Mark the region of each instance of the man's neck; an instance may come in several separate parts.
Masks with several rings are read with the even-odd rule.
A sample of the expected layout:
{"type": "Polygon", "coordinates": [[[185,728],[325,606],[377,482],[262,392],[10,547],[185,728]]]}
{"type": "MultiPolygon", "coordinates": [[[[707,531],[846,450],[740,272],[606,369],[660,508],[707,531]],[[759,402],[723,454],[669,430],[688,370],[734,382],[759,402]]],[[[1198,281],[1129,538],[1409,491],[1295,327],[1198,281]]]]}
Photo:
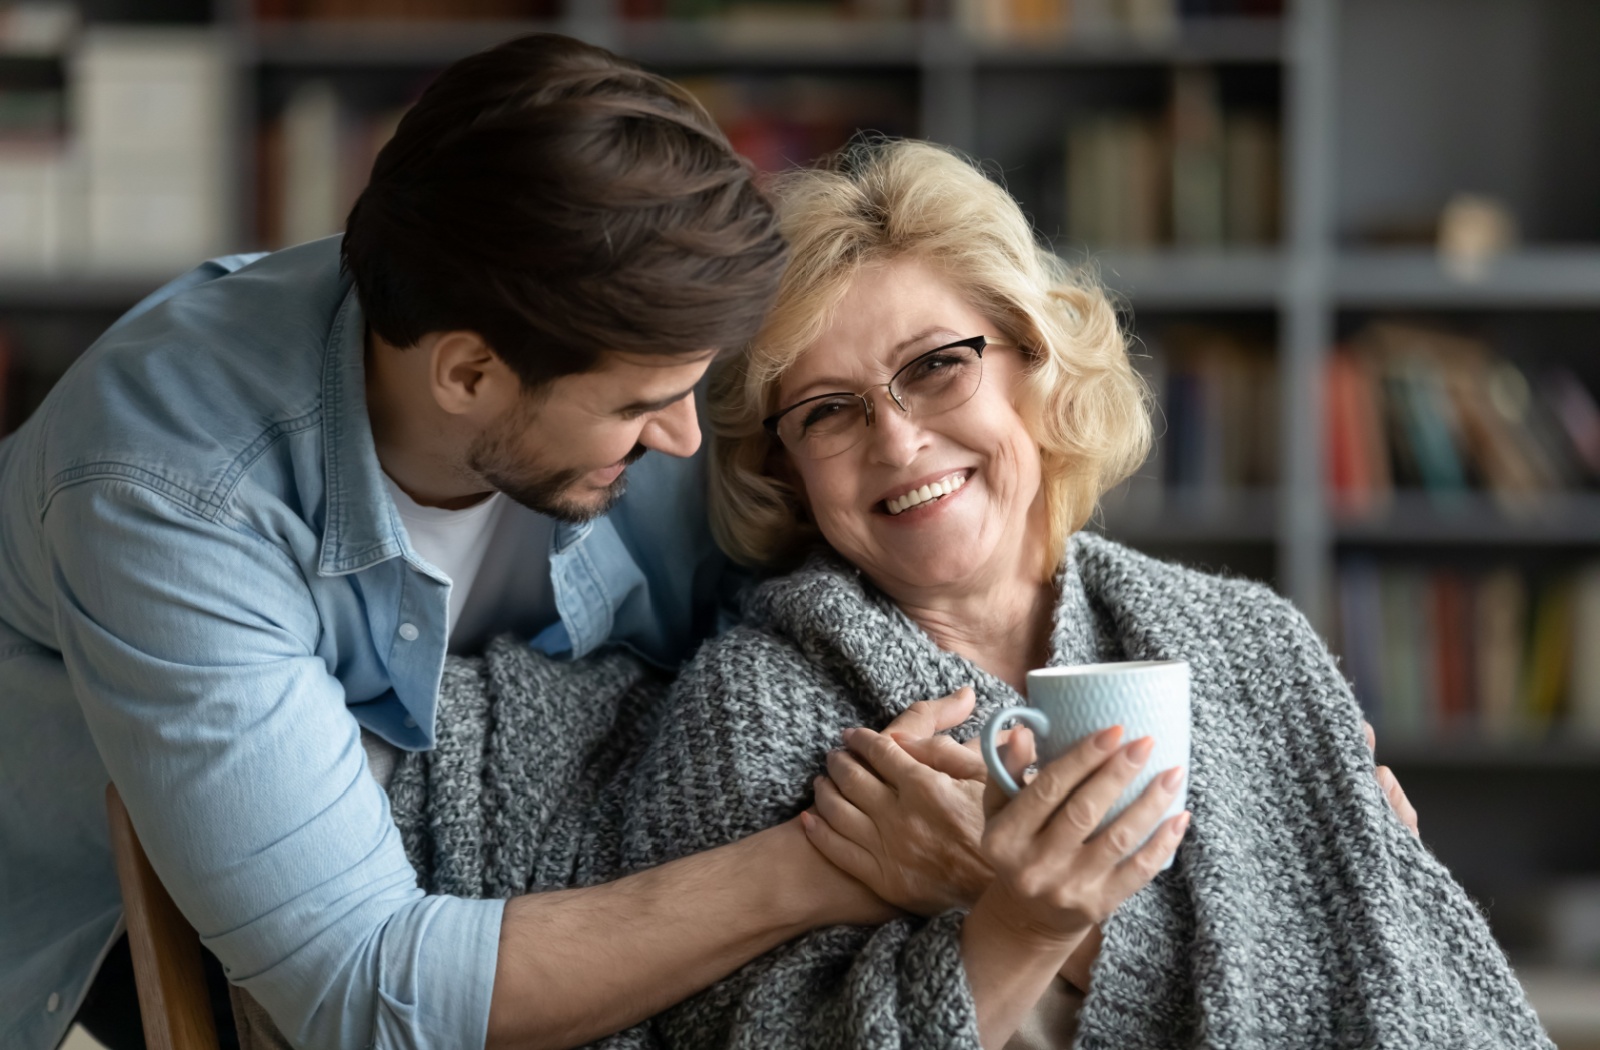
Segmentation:
{"type": "Polygon", "coordinates": [[[421,347],[402,349],[387,343],[368,329],[365,341],[365,385],[368,415],[378,460],[385,474],[418,505],[453,510],[464,509],[484,501],[494,492],[470,481],[466,472],[452,466],[461,452],[452,436],[453,427],[427,394],[425,361],[405,359],[405,354],[422,355],[427,351],[421,347]]]}

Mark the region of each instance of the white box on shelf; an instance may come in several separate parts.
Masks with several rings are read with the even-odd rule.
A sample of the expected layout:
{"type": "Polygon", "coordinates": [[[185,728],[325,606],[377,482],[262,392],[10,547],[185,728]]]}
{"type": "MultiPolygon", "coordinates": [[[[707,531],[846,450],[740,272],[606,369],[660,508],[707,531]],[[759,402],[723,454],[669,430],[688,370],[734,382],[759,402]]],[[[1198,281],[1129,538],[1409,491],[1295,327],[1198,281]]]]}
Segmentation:
{"type": "Polygon", "coordinates": [[[57,144],[35,143],[0,143],[0,273],[8,275],[53,275],[62,269],[66,237],[63,228],[68,204],[65,200],[66,162],[64,150],[57,144]]]}
{"type": "Polygon", "coordinates": [[[231,97],[226,37],[211,29],[95,27],[85,33],[71,67],[74,124],[84,175],[84,269],[97,273],[138,274],[171,272],[228,249],[230,228],[228,192],[231,97]]]}
{"type": "Polygon", "coordinates": [[[87,269],[97,273],[138,274],[178,271],[226,250],[224,204],[217,180],[179,171],[165,171],[158,168],[114,173],[90,172],[86,211],[88,234],[87,269]]]}
{"type": "Polygon", "coordinates": [[[92,167],[134,158],[166,157],[197,166],[214,166],[225,162],[223,146],[230,121],[230,80],[222,36],[209,29],[158,29],[123,27],[95,27],[86,32],[73,60],[71,77],[74,123],[86,159],[92,167]]]}

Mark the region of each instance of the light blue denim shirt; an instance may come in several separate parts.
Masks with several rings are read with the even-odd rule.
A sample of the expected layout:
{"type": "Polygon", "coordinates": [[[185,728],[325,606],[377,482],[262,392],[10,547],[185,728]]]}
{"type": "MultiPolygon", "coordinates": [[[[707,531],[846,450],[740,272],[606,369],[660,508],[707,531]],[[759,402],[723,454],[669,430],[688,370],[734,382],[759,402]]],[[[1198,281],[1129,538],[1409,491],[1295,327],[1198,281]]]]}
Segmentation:
{"type": "MultiPolygon", "coordinates": [[[[436,692],[445,655],[448,581],[413,552],[384,486],[364,404],[363,317],[332,238],[259,258],[218,259],[177,280],[116,324],[64,378],[32,420],[0,445],[0,1002],[0,1048],[42,1050],[58,1043],[121,923],[121,903],[108,847],[103,792],[108,776],[117,783],[158,875],[234,981],[254,993],[297,1045],[474,1048],[485,1038],[503,904],[425,895],[417,886],[381,789],[367,774],[359,727],[412,751],[433,746],[436,692]]],[[[710,627],[726,577],[703,518],[703,461],[649,455],[631,468],[628,495],[604,519],[558,528],[548,557],[559,622],[541,626],[540,647],[582,655],[607,642],[623,643],[661,664],[674,665],[710,627]]]]}

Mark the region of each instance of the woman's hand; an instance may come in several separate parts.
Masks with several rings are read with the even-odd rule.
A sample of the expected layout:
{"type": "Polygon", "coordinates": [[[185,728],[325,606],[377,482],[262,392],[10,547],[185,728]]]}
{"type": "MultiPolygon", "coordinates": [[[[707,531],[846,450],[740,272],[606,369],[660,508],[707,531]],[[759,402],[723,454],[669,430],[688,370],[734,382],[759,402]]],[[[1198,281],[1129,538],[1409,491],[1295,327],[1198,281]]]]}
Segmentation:
{"type": "Polygon", "coordinates": [[[987,801],[993,811],[982,839],[982,851],[996,876],[975,907],[1010,929],[1016,937],[1072,951],[1091,928],[1105,921],[1120,904],[1150,881],[1175,851],[1190,821],[1187,811],[1162,823],[1161,816],[1183,783],[1184,770],[1176,767],[1155,778],[1140,797],[1103,830],[1095,831],[1108,810],[1147,762],[1154,743],[1147,736],[1120,748],[1122,727],[1112,727],[1079,742],[1060,758],[1042,767],[1032,783],[1007,803],[997,787],[990,786],[987,801]]]}
{"type": "Polygon", "coordinates": [[[982,759],[945,736],[902,742],[886,733],[857,728],[845,732],[846,749],[828,755],[828,776],[816,778],[815,809],[800,818],[813,845],[839,867],[867,885],[883,899],[907,911],[932,916],[954,907],[971,907],[993,878],[980,846],[985,820],[983,801],[985,785],[982,759]]]}

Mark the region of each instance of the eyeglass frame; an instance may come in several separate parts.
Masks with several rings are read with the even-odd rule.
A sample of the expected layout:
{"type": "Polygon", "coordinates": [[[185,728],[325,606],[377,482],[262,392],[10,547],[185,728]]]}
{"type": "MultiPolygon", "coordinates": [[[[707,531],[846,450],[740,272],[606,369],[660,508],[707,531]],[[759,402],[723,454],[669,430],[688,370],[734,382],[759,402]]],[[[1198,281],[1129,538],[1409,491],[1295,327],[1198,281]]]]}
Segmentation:
{"type": "MultiPolygon", "coordinates": [[[[918,354],[895,371],[888,381],[872,385],[859,392],[837,391],[814,395],[794,403],[762,420],[762,427],[775,437],[778,437],[778,425],[781,418],[796,410],[814,402],[839,397],[856,397],[864,406],[867,429],[875,422],[875,401],[867,395],[883,387],[895,405],[909,417],[912,413],[894,389],[894,383],[902,374],[930,356],[958,347],[970,348],[977,354],[981,370],[984,350],[990,346],[1006,347],[1013,344],[994,342],[981,334],[944,344],[918,354]]],[[[852,444],[833,455],[841,454],[856,446],[852,444]]],[[[974,396],[978,387],[974,386],[974,396]]]]}

